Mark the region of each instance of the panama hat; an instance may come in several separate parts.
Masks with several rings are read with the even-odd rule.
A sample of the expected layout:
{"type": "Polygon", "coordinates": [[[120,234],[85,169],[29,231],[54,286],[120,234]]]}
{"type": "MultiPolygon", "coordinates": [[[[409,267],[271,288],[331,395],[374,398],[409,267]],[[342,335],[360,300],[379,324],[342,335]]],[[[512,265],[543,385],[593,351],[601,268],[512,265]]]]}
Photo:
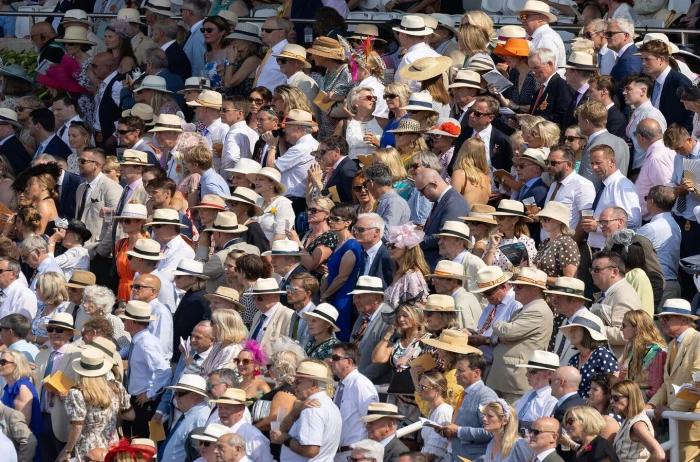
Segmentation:
{"type": "Polygon", "coordinates": [[[410,65],[402,67],[399,71],[399,76],[405,80],[411,80],[422,81],[442,75],[445,72],[452,66],[452,59],[445,56],[441,56],[437,57],[428,57],[420,58],[412,62],[410,65]]]}
{"type": "Polygon", "coordinates": [[[454,138],[458,138],[461,132],[461,127],[459,121],[453,118],[443,118],[438,119],[436,126],[432,129],[427,131],[426,133],[454,138]]]}
{"type": "Polygon", "coordinates": [[[313,120],[312,114],[306,111],[299,109],[291,109],[288,113],[284,120],[284,121],[287,126],[294,125],[314,127],[316,124],[313,120]]]}
{"type": "Polygon", "coordinates": [[[89,347],[82,350],[80,358],[72,360],[72,368],[78,375],[88,377],[98,377],[107,374],[111,369],[113,365],[112,361],[106,358],[102,352],[92,347],[89,347]]]}
{"type": "Polygon", "coordinates": [[[260,28],[257,24],[244,22],[239,22],[231,33],[226,36],[227,39],[234,39],[252,42],[258,44],[262,45],[262,41],[260,37],[260,28]]]}
{"type": "Polygon", "coordinates": [[[563,67],[568,69],[572,69],[592,71],[596,70],[597,68],[594,57],[592,54],[581,51],[572,51],[567,59],[566,63],[563,67]]]}
{"type": "Polygon", "coordinates": [[[427,111],[437,113],[433,106],[433,99],[429,92],[417,92],[411,94],[407,105],[400,108],[408,111],[427,111]]]}
{"type": "Polygon", "coordinates": [[[370,276],[364,275],[359,277],[353,290],[348,295],[369,294],[373,294],[384,295],[384,286],[383,282],[381,278],[370,276]]]}
{"type": "Polygon", "coordinates": [[[273,241],[271,246],[271,250],[261,253],[261,256],[272,256],[276,255],[283,256],[301,256],[299,245],[296,241],[294,241],[285,238],[273,241]]]}
{"type": "Polygon", "coordinates": [[[207,231],[235,234],[244,232],[248,229],[247,226],[239,224],[236,214],[232,212],[219,212],[211,228],[204,229],[207,231]]]}
{"type": "Polygon", "coordinates": [[[530,43],[526,38],[510,38],[502,44],[498,44],[495,48],[493,52],[496,55],[504,57],[521,57],[525,58],[529,57],[530,43]]]}
{"type": "Polygon", "coordinates": [[[205,77],[198,77],[190,77],[185,80],[184,87],[176,93],[183,94],[187,91],[196,91],[211,90],[210,80],[205,77]]]}
{"type": "Polygon", "coordinates": [[[147,322],[157,320],[157,316],[152,315],[152,310],[149,303],[137,300],[132,300],[127,302],[124,313],[120,314],[118,317],[122,319],[126,319],[141,322],[147,322]]]}
{"type": "Polygon", "coordinates": [[[55,327],[62,328],[68,330],[76,331],[74,327],[74,322],[73,317],[70,313],[62,312],[54,312],[49,319],[43,326],[44,328],[51,327],[55,327]]]}
{"type": "Polygon", "coordinates": [[[552,219],[557,221],[569,227],[570,225],[571,210],[568,205],[560,202],[550,200],[550,201],[546,203],[543,209],[534,216],[539,217],[544,217],[552,219]]]}
{"type": "Polygon", "coordinates": [[[339,41],[329,37],[321,36],[313,40],[311,47],[305,51],[309,54],[313,55],[344,62],[346,59],[345,50],[339,41]]]}
{"type": "Polygon", "coordinates": [[[302,62],[305,66],[310,69],[311,65],[306,59],[306,49],[300,45],[294,44],[287,44],[282,50],[279,54],[273,55],[276,58],[285,58],[294,60],[302,62]]]}
{"type": "Polygon", "coordinates": [[[538,148],[528,148],[521,154],[521,159],[524,159],[534,163],[543,169],[547,168],[546,167],[546,160],[547,156],[543,150],[538,148]]]}
{"type": "Polygon", "coordinates": [[[422,339],[421,342],[429,346],[443,350],[459,354],[468,354],[473,353],[482,355],[481,350],[472,346],[468,345],[468,340],[469,334],[465,331],[453,329],[444,329],[438,338],[430,338],[422,339]]]}
{"type": "Polygon", "coordinates": [[[122,20],[134,24],[145,25],[141,20],[140,14],[138,10],[134,8],[121,8],[117,13],[116,20],[122,20]]]}
{"type": "Polygon", "coordinates": [[[359,419],[366,423],[368,423],[376,421],[383,418],[390,418],[400,420],[406,416],[399,414],[398,407],[394,404],[379,402],[374,403],[370,403],[367,408],[367,414],[359,419]]]}
{"type": "Polygon", "coordinates": [[[209,279],[209,277],[204,274],[204,263],[200,261],[192,259],[186,258],[181,259],[176,268],[173,272],[173,276],[191,276],[196,277],[202,279],[209,279]]]}
{"type": "Polygon", "coordinates": [[[147,0],[144,6],[145,9],[157,14],[164,16],[170,17],[174,16],[171,10],[171,4],[170,0],[147,0]]]}
{"type": "Polygon", "coordinates": [[[148,438],[132,438],[130,447],[135,448],[141,451],[146,451],[148,454],[141,454],[144,460],[149,460],[155,456],[156,446],[155,442],[148,438]]]}
{"type": "Polygon", "coordinates": [[[148,127],[153,126],[154,120],[154,112],[151,106],[147,104],[143,103],[137,103],[129,109],[125,110],[121,112],[122,117],[131,117],[129,116],[137,117],[143,121],[148,127]]]}
{"type": "Polygon", "coordinates": [[[125,149],[122,155],[122,158],[119,165],[126,165],[145,166],[150,165],[148,162],[148,154],[143,151],[131,149],[125,149]]]}
{"type": "Polygon", "coordinates": [[[248,401],[244,390],[237,388],[227,388],[224,392],[218,399],[214,399],[210,400],[210,403],[219,404],[246,405],[248,401]]]}
{"type": "Polygon", "coordinates": [[[327,366],[310,360],[302,360],[299,364],[296,370],[295,375],[296,378],[309,379],[325,382],[331,382],[333,381],[329,373],[327,366]]]}
{"type": "Polygon", "coordinates": [[[560,326],[560,330],[566,337],[570,329],[574,327],[581,327],[588,331],[592,339],[596,341],[607,341],[607,337],[602,322],[599,318],[580,315],[575,317],[567,324],[560,326]]]}
{"type": "Polygon", "coordinates": [[[272,278],[258,278],[255,283],[251,287],[251,294],[286,294],[285,291],[280,290],[279,285],[276,279],[272,278]]]}
{"type": "Polygon", "coordinates": [[[486,56],[475,55],[467,59],[466,69],[482,73],[494,70],[495,69],[495,65],[491,58],[486,56]]]}
{"type": "Polygon", "coordinates": [[[509,38],[519,38],[523,39],[527,38],[527,34],[525,29],[521,26],[517,25],[506,25],[497,30],[497,44],[505,44],[509,38]]]}
{"type": "Polygon", "coordinates": [[[184,373],[180,378],[176,384],[171,386],[166,386],[165,388],[173,390],[179,390],[196,393],[207,398],[207,383],[205,378],[199,375],[184,373]]]}
{"type": "Polygon", "coordinates": [[[666,34],[662,33],[647,33],[640,42],[636,42],[635,45],[638,47],[650,41],[659,40],[667,44],[669,50],[669,54],[674,54],[680,51],[677,45],[671,42],[666,34]]]}
{"type": "Polygon", "coordinates": [[[414,133],[419,134],[423,132],[420,124],[417,120],[409,118],[403,118],[399,120],[397,128],[391,130],[387,130],[387,132],[394,133],[414,133]]]}
{"type": "Polygon", "coordinates": [[[55,39],[56,42],[78,44],[95,45],[95,42],[88,39],[87,34],[87,29],[81,26],[69,26],[65,28],[63,37],[55,39]]]}
{"type": "Polygon", "coordinates": [[[570,51],[573,52],[575,51],[589,53],[587,54],[593,55],[596,53],[595,50],[594,42],[591,40],[579,37],[575,37],[571,42],[570,47],[570,51]]]}
{"type": "Polygon", "coordinates": [[[241,309],[245,309],[245,306],[239,302],[240,296],[238,291],[232,288],[227,287],[223,286],[218,286],[214,293],[206,294],[204,295],[205,299],[210,300],[213,298],[220,299],[227,301],[233,304],[237,307],[241,309]]]}
{"type": "Polygon", "coordinates": [[[433,312],[455,313],[462,310],[458,310],[455,305],[455,298],[449,295],[437,294],[430,294],[427,298],[427,302],[422,311],[433,312]]]}
{"type": "Polygon", "coordinates": [[[504,272],[500,267],[494,266],[486,266],[477,271],[476,280],[477,288],[470,290],[474,293],[481,293],[489,290],[508,282],[512,277],[514,275],[510,272],[504,272]]]}
{"type": "Polygon", "coordinates": [[[547,287],[547,274],[541,270],[534,267],[522,267],[519,272],[515,274],[513,279],[511,280],[511,284],[516,285],[527,285],[540,288],[546,291],[547,287]]]}
{"type": "Polygon", "coordinates": [[[303,316],[306,318],[312,317],[320,319],[330,324],[334,328],[334,332],[340,331],[340,328],[336,324],[339,313],[335,307],[327,303],[321,303],[314,307],[311,311],[303,313],[303,316]]]}
{"type": "Polygon", "coordinates": [[[71,9],[66,11],[61,19],[61,24],[72,23],[80,23],[86,25],[90,25],[90,20],[88,16],[87,12],[81,9],[71,9]]]}
{"type": "Polygon", "coordinates": [[[161,245],[156,241],[151,239],[144,238],[136,240],[133,250],[127,251],[127,255],[147,260],[159,261],[165,258],[161,251],[161,245]]]}
{"type": "Polygon", "coordinates": [[[222,9],[215,15],[222,18],[234,29],[235,29],[238,23],[239,19],[237,14],[232,11],[228,10],[224,10],[222,9]]]}
{"type": "Polygon", "coordinates": [[[0,108],[0,123],[6,123],[18,127],[22,126],[18,121],[17,117],[17,113],[13,110],[8,108],[0,108]]]}
{"type": "Polygon", "coordinates": [[[437,236],[444,236],[455,237],[466,241],[471,242],[470,237],[470,230],[468,225],[462,222],[448,220],[444,223],[442,228],[439,233],[434,234],[437,236]]]}
{"type": "Polygon", "coordinates": [[[199,204],[195,206],[191,206],[190,209],[213,209],[222,211],[226,209],[226,205],[224,200],[221,196],[214,194],[205,194],[202,198],[199,204]]]}
{"type": "Polygon", "coordinates": [[[283,193],[286,191],[286,187],[281,183],[281,173],[277,169],[270,167],[262,167],[258,172],[246,174],[251,182],[254,182],[256,176],[260,175],[267,178],[271,180],[275,183],[279,193],[283,193]]]}
{"type": "Polygon", "coordinates": [[[8,65],[0,65],[0,75],[18,78],[32,84],[34,83],[32,79],[29,76],[26,70],[21,66],[17,64],[10,64],[8,65]]]}
{"type": "Polygon", "coordinates": [[[465,69],[459,69],[451,83],[448,86],[449,89],[456,88],[471,88],[482,89],[481,84],[481,77],[479,73],[471,70],[465,69]]]}
{"type": "Polygon", "coordinates": [[[172,114],[160,114],[157,119],[153,128],[148,131],[151,132],[183,132],[182,127],[183,121],[178,115],[172,114]]]}
{"type": "Polygon", "coordinates": [[[234,433],[234,431],[229,427],[222,424],[216,423],[209,423],[206,427],[200,428],[200,432],[191,434],[191,439],[202,441],[217,442],[220,437],[224,435],[234,433]]]}
{"type": "Polygon", "coordinates": [[[168,208],[164,208],[155,210],[151,222],[147,223],[146,222],[146,226],[161,225],[171,225],[176,226],[182,228],[187,227],[180,223],[180,219],[179,212],[176,210],[168,208]]]}
{"type": "Polygon", "coordinates": [[[424,13],[414,13],[414,14],[423,18],[426,27],[432,29],[433,31],[434,32],[438,25],[438,23],[437,19],[432,16],[432,15],[424,13]]]}
{"type": "Polygon", "coordinates": [[[85,344],[84,348],[91,347],[96,349],[102,352],[105,358],[112,360],[117,352],[117,344],[110,338],[102,337],[104,336],[97,336],[93,337],[92,341],[85,344]]]}
{"type": "Polygon", "coordinates": [[[541,1],[535,0],[527,0],[522,8],[517,14],[526,13],[533,13],[540,14],[546,17],[549,23],[557,22],[557,18],[551,11],[549,5],[541,1]]]}
{"type": "Polygon", "coordinates": [[[70,278],[66,283],[66,287],[72,288],[83,289],[88,286],[96,284],[96,278],[95,274],[89,271],[83,270],[74,270],[70,278]]]}
{"type": "Polygon", "coordinates": [[[690,302],[684,299],[676,298],[666,299],[661,310],[655,317],[666,316],[681,316],[696,320],[700,319],[700,317],[693,314],[690,302]]]}
{"type": "Polygon", "coordinates": [[[124,206],[120,215],[113,218],[116,220],[133,219],[147,221],[147,209],[145,205],[137,203],[128,203],[124,205],[124,206]]]}
{"type": "Polygon", "coordinates": [[[586,301],[591,301],[584,296],[585,292],[585,283],[578,279],[570,277],[561,276],[556,278],[555,282],[544,292],[547,294],[553,294],[582,299],[586,301]]]}
{"type": "Polygon", "coordinates": [[[537,369],[554,371],[560,367],[560,359],[558,355],[554,353],[542,350],[534,350],[531,357],[526,364],[519,364],[515,366],[519,368],[537,369]]]}
{"type": "Polygon", "coordinates": [[[243,174],[245,175],[259,172],[262,167],[260,163],[252,159],[245,158],[241,158],[232,168],[223,169],[227,172],[243,174]]]}
{"type": "Polygon", "coordinates": [[[377,26],[373,24],[357,24],[352,32],[353,32],[353,35],[349,36],[348,39],[360,40],[364,40],[368,38],[375,41],[387,42],[379,37],[379,30],[377,26]]]}
{"type": "Polygon", "coordinates": [[[417,15],[404,15],[399,26],[391,28],[393,31],[415,36],[429,36],[434,32],[432,28],[426,27],[424,18],[417,15]]]}
{"type": "Polygon", "coordinates": [[[455,27],[455,21],[447,14],[437,13],[433,13],[429,15],[437,21],[437,28],[441,28],[446,29],[455,37],[457,33],[457,29],[455,27]]]}
{"type": "Polygon", "coordinates": [[[488,205],[480,204],[474,204],[468,216],[459,218],[467,222],[475,222],[484,223],[492,225],[498,225],[492,214],[497,210],[493,207],[488,205]]]}
{"type": "Polygon", "coordinates": [[[255,210],[253,214],[255,216],[262,215],[264,200],[260,195],[250,188],[242,187],[238,187],[232,192],[231,196],[226,196],[223,198],[227,201],[249,205],[254,207],[255,210]]]}
{"type": "Polygon", "coordinates": [[[448,260],[440,260],[436,265],[435,269],[433,273],[426,276],[428,278],[435,278],[452,279],[465,280],[469,278],[464,274],[464,267],[462,264],[448,260]]]}
{"type": "Polygon", "coordinates": [[[532,223],[532,220],[526,214],[524,206],[522,202],[516,200],[506,199],[502,199],[499,203],[495,211],[490,215],[497,216],[514,216],[521,217],[527,221],[532,223]]]}
{"type": "Polygon", "coordinates": [[[222,97],[221,93],[211,90],[202,90],[194,101],[190,101],[186,103],[188,106],[197,107],[203,107],[220,110],[222,106],[222,97]]]}
{"type": "Polygon", "coordinates": [[[145,90],[151,90],[166,93],[171,93],[167,88],[166,80],[163,77],[155,75],[147,75],[141,82],[140,86],[132,91],[135,93],[145,90]]]}

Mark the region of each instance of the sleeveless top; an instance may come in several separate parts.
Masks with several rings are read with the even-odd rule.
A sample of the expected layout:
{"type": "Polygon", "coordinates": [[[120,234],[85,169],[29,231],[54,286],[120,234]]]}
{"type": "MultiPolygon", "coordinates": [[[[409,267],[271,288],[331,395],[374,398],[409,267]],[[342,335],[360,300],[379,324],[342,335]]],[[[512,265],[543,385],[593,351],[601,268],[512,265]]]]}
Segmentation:
{"type": "Polygon", "coordinates": [[[649,452],[641,442],[633,441],[630,436],[631,428],[638,422],[644,422],[653,437],[654,431],[652,424],[644,411],[636,416],[626,419],[617,433],[614,440],[613,445],[620,462],[644,462],[648,460],[650,456],[649,452]]]}

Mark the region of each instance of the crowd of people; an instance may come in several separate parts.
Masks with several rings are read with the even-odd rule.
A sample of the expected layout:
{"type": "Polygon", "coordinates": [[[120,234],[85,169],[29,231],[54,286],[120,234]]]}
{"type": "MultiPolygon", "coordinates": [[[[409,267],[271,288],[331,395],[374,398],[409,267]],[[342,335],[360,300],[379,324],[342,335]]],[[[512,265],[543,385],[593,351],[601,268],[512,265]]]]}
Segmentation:
{"type": "MultiPolygon", "coordinates": [[[[430,11],[435,2],[390,1],[387,9],[407,12],[388,24],[357,24],[349,33],[342,19],[361,2],[286,2],[279,15],[256,22],[244,21],[243,1],[151,0],[114,7],[115,19],[89,19],[105,5],[58,1],[62,16],[32,25],[31,39],[38,51],[34,80],[18,65],[0,65],[0,362],[0,447],[5,461],[330,462],[662,462],[669,456],[659,442],[669,438],[665,410],[700,412],[700,296],[700,95],[693,57],[660,33],[637,36],[630,3],[602,2],[600,17],[584,14],[580,36],[565,44],[551,26],[558,18],[546,2],[527,0],[517,13],[521,24],[497,28],[485,11],[430,11]],[[313,27],[291,22],[309,13],[319,10],[313,27]]],[[[682,462],[700,459],[700,422],[680,422],[677,439],[682,462]]]]}

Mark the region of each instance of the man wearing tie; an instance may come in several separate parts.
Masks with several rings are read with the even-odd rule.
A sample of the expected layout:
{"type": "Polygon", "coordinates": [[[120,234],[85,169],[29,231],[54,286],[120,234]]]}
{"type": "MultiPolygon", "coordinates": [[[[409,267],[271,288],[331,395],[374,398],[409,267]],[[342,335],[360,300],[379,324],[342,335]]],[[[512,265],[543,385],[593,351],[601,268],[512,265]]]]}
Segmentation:
{"type": "Polygon", "coordinates": [[[558,400],[551,395],[550,381],[553,373],[559,366],[559,358],[556,354],[542,350],[535,350],[526,364],[517,365],[516,367],[527,369],[527,379],[528,385],[532,388],[513,404],[514,409],[516,410],[520,429],[530,429],[535,421],[543,417],[550,417],[558,400]]]}
{"type": "Polygon", "coordinates": [[[539,86],[537,93],[529,112],[530,114],[540,116],[561,126],[564,122],[564,118],[573,98],[573,91],[559,75],[556,71],[557,56],[553,50],[546,48],[538,48],[531,51],[528,60],[528,65],[539,86]]]}
{"type": "Polygon", "coordinates": [[[251,288],[251,293],[255,296],[256,306],[258,310],[253,319],[250,332],[249,339],[256,340],[262,347],[266,353],[270,354],[271,350],[271,343],[277,338],[289,332],[293,311],[280,303],[280,296],[286,292],[281,291],[275,278],[259,278],[251,288]]]}
{"type": "Polygon", "coordinates": [[[325,177],[325,181],[323,185],[323,193],[327,195],[329,188],[334,187],[337,192],[341,202],[348,203],[353,202],[352,187],[352,181],[357,173],[358,169],[357,163],[348,157],[347,158],[348,148],[347,142],[344,137],[334,135],[324,139],[319,143],[318,151],[319,155],[317,159],[321,167],[325,170],[329,170],[325,177]]]}
{"type": "Polygon", "coordinates": [[[564,118],[563,128],[568,127],[576,123],[575,111],[578,106],[589,99],[590,95],[589,86],[589,80],[596,75],[597,69],[592,55],[586,52],[574,51],[569,57],[565,66],[565,79],[567,83],[574,92],[574,97],[571,102],[564,118]]]}
{"type": "Polygon", "coordinates": [[[286,285],[287,305],[294,309],[290,324],[290,328],[288,336],[299,343],[299,345],[305,346],[311,338],[309,333],[307,322],[303,314],[312,311],[316,306],[312,300],[316,297],[319,289],[319,284],[317,279],[309,273],[305,272],[300,272],[291,276],[286,285]]]}
{"type": "Polygon", "coordinates": [[[261,40],[268,50],[259,66],[256,74],[254,86],[262,86],[268,88],[272,93],[279,85],[287,84],[287,78],[281,71],[278,63],[274,56],[280,54],[288,43],[287,38],[292,28],[291,24],[288,20],[275,16],[265,20],[261,28],[261,40]]]}
{"type": "Polygon", "coordinates": [[[390,256],[389,250],[384,244],[382,240],[384,232],[384,221],[381,216],[375,213],[359,214],[352,231],[354,237],[362,246],[365,253],[365,264],[360,274],[381,278],[386,288],[393,282],[394,268],[394,264],[390,256]]]}
{"type": "MultiPolygon", "coordinates": [[[[476,97],[483,91],[481,87],[481,77],[477,72],[465,69],[458,71],[453,82],[447,87],[450,91],[452,107],[454,111],[453,115],[460,123],[461,130],[460,135],[455,142],[454,152],[458,153],[465,140],[471,137],[473,130],[469,125],[469,117],[468,112],[470,108],[474,103],[476,97]]],[[[453,155],[448,167],[448,173],[452,173],[453,166],[458,156],[453,155]]]]}

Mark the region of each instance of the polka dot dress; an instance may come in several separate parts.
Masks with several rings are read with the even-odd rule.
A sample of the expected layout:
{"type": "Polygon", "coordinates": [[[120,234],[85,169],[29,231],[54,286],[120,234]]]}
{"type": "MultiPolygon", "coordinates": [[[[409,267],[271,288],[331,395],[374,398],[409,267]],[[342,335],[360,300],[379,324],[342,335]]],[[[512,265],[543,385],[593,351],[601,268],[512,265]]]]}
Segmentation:
{"type": "Polygon", "coordinates": [[[618,363],[613,353],[609,351],[606,347],[601,346],[594,350],[586,363],[579,367],[580,353],[578,353],[570,359],[568,364],[579,369],[582,378],[578,392],[581,397],[587,398],[591,384],[591,379],[598,374],[611,374],[619,370],[618,363]]]}

